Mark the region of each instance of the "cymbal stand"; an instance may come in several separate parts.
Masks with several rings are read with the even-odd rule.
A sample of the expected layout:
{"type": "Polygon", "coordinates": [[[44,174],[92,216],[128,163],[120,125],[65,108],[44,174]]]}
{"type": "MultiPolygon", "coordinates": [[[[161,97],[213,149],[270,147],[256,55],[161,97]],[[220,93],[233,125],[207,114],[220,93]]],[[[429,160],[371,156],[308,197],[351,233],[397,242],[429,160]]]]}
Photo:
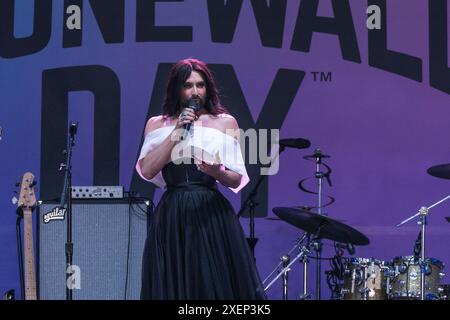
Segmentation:
{"type": "MultiPolygon", "coordinates": [[[[287,269],[285,273],[284,271],[282,278],[283,278],[283,300],[288,300],[288,273],[290,270],[291,269],[287,269]]],[[[290,261],[290,256],[288,255],[284,255],[281,257],[282,265],[283,263],[283,268],[286,268],[290,261]]]]}
{"type": "MultiPolygon", "coordinates": [[[[316,149],[314,153],[316,168],[315,177],[317,178],[318,190],[318,214],[322,216],[322,181],[324,177],[324,173],[320,169],[322,162],[322,158],[323,156],[320,149],[316,149]]],[[[321,264],[322,244],[321,239],[315,239],[314,245],[314,249],[316,252],[316,259],[317,257],[316,266],[316,299],[321,301],[321,264]]]]}
{"type": "Polygon", "coordinates": [[[302,247],[300,254],[302,256],[302,260],[301,260],[303,267],[303,291],[301,297],[300,295],[300,300],[305,300],[310,299],[310,295],[307,290],[307,282],[308,262],[308,258],[310,251],[310,246],[311,244],[310,239],[308,234],[308,240],[307,245],[302,247]]]}
{"type": "Polygon", "coordinates": [[[266,286],[264,290],[267,291],[273,284],[276,280],[282,276],[287,281],[283,281],[283,297],[287,299],[287,287],[288,283],[287,279],[287,275],[291,268],[290,268],[293,263],[302,257],[304,253],[302,248],[299,253],[292,261],[290,258],[291,253],[295,250],[300,247],[300,246],[304,241],[307,237],[309,235],[305,232],[301,238],[287,254],[282,256],[279,263],[267,277],[262,281],[263,285],[271,278],[274,273],[278,273],[276,277],[266,286]],[[289,257],[289,261],[286,261],[285,257],[289,257]]]}
{"type": "MultiPolygon", "coordinates": [[[[307,239],[306,244],[303,245],[299,251],[299,254],[284,267],[279,271],[277,276],[266,286],[264,290],[267,291],[273,284],[279,278],[287,272],[289,272],[291,265],[300,259],[303,265],[303,292],[299,299],[303,300],[310,299],[310,295],[307,290],[307,283],[308,261],[308,257],[311,251],[311,247],[315,245],[321,230],[322,226],[320,226],[315,234],[308,233],[304,233],[301,240],[299,242],[293,249],[300,246],[306,238],[307,239]]],[[[274,272],[278,270],[278,269],[283,262],[282,260],[275,269],[263,282],[263,285],[274,272]]]]}
{"type": "Polygon", "coordinates": [[[420,287],[420,296],[421,300],[425,300],[425,270],[426,266],[425,257],[425,232],[428,214],[430,209],[450,199],[450,194],[448,196],[440,200],[432,205],[428,207],[421,207],[417,213],[398,224],[396,227],[399,227],[418,216],[419,218],[418,224],[421,226],[421,254],[419,263],[421,267],[420,268],[420,280],[421,278],[420,287]]]}

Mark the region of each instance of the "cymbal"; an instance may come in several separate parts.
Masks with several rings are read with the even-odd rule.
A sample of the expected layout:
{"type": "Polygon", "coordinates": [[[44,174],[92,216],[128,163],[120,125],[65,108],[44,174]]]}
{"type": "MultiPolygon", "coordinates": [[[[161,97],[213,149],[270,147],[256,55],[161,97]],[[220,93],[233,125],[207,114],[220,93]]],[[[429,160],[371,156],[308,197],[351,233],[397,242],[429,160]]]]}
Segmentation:
{"type": "Polygon", "coordinates": [[[366,236],[357,230],[343,223],[320,214],[314,213],[291,207],[275,207],[272,211],[279,217],[290,224],[299,228],[311,234],[315,234],[319,232],[317,235],[319,238],[323,238],[343,243],[350,243],[356,245],[368,245],[370,242],[366,236]]]}
{"type": "Polygon", "coordinates": [[[446,179],[450,179],[450,164],[440,164],[442,165],[437,165],[429,168],[427,171],[429,174],[435,177],[446,179]]]}

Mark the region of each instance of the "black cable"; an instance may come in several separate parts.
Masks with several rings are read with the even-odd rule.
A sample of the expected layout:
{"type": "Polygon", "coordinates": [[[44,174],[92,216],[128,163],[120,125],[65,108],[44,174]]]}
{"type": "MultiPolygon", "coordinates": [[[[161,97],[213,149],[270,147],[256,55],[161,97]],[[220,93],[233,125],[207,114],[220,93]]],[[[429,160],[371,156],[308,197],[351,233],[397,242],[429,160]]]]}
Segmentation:
{"type": "Polygon", "coordinates": [[[133,203],[146,217],[149,217],[150,213],[149,215],[148,209],[147,211],[141,208],[137,203],[140,200],[146,202],[144,201],[148,201],[151,209],[151,212],[153,212],[155,208],[155,204],[154,203],[151,199],[143,197],[135,196],[134,194],[136,193],[132,192],[125,192],[126,195],[127,193],[129,198],[130,197],[133,201],[134,199],[133,203]]]}
{"type": "Polygon", "coordinates": [[[134,196],[131,192],[127,192],[128,194],[128,244],[127,253],[126,268],[125,289],[124,296],[124,300],[127,300],[128,286],[129,271],[130,257],[132,237],[131,233],[132,215],[133,213],[140,218],[149,219],[149,214],[148,210],[144,210],[138,203],[139,200],[144,201],[148,201],[152,212],[155,206],[153,201],[147,198],[134,196]],[[137,207],[141,213],[136,210],[137,207]]]}
{"type": "Polygon", "coordinates": [[[342,289],[344,284],[345,270],[346,269],[342,258],[344,253],[341,247],[338,246],[336,242],[334,244],[335,256],[330,259],[330,264],[331,270],[325,272],[327,276],[327,284],[332,294],[331,299],[338,299],[342,298],[342,289]]]}
{"type": "Polygon", "coordinates": [[[132,206],[134,205],[134,208],[136,208],[142,213],[134,212],[137,214],[142,217],[148,217],[149,215],[148,211],[144,210],[139,204],[133,203],[132,206]]]}

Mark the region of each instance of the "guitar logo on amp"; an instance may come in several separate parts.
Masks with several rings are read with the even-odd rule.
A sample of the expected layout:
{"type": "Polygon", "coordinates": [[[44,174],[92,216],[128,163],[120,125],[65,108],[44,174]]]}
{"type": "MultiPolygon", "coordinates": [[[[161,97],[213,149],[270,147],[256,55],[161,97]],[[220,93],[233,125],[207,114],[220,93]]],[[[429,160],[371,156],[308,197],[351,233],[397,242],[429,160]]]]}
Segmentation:
{"type": "Polygon", "coordinates": [[[55,207],[53,210],[45,214],[44,213],[43,220],[45,224],[47,224],[51,221],[56,220],[64,220],[65,218],[66,210],[65,208],[61,209],[62,208],[55,207]]]}

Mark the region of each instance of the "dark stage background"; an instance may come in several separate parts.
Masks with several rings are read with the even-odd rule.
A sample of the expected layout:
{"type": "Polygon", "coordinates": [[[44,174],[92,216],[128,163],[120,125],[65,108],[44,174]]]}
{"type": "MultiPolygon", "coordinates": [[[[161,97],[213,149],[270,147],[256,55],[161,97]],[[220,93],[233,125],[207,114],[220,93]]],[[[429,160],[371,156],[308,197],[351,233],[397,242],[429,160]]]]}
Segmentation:
{"type": "MultiPolygon", "coordinates": [[[[142,141],[143,128],[148,117],[160,113],[167,71],[171,64],[183,58],[194,57],[209,63],[214,71],[223,94],[223,101],[244,129],[253,128],[280,129],[280,138],[308,138],[312,144],[309,150],[288,149],[281,155],[279,172],[264,182],[258,196],[256,227],[256,262],[263,279],[301,235],[301,231],[283,221],[273,220],[272,208],[278,206],[316,205],[316,197],[303,193],[296,187],[299,181],[314,174],[314,163],[304,160],[316,147],[332,157],[326,163],[332,167],[332,187],[325,183],[325,193],[336,198],[336,202],[324,210],[327,214],[361,231],[370,238],[370,245],[356,248],[355,257],[371,257],[388,261],[396,256],[411,255],[419,229],[414,220],[401,228],[394,227],[399,222],[450,193],[450,181],[431,177],[425,172],[430,166],[450,162],[450,71],[448,67],[448,5],[446,0],[350,0],[208,1],[204,0],[168,1],[0,0],[0,126],[4,129],[0,147],[0,292],[20,289],[15,238],[15,207],[11,203],[14,185],[25,171],[34,172],[39,182],[39,198],[43,200],[58,198],[64,177],[57,171],[65,145],[67,120],[79,121],[79,131],[73,157],[73,185],[119,185],[158,201],[163,192],[137,178],[134,166],[142,141]],[[381,30],[368,31],[366,10],[370,4],[381,7],[381,30]],[[70,5],[82,6],[81,29],[70,30],[65,26],[70,17],[64,10],[70,5]]],[[[427,230],[427,256],[449,263],[450,224],[443,219],[450,214],[450,201],[431,210],[427,230]]],[[[291,269],[289,298],[298,299],[301,289],[301,268],[299,262],[291,269]]],[[[240,195],[221,188],[237,210],[252,186],[251,182],[240,195]]],[[[314,295],[315,264],[312,260],[308,277],[310,292],[314,295]]],[[[279,282],[268,291],[269,298],[281,299],[281,286],[279,282]]],[[[334,256],[331,241],[324,241],[324,258],[334,256]]],[[[256,182],[258,167],[248,165],[252,181],[256,182]]],[[[323,275],[322,299],[331,297],[323,275]]],[[[241,222],[248,235],[249,218],[243,216],[241,222]]],[[[322,265],[323,271],[330,269],[326,259],[322,265]]],[[[308,188],[316,189],[312,179],[308,188]]]]}

